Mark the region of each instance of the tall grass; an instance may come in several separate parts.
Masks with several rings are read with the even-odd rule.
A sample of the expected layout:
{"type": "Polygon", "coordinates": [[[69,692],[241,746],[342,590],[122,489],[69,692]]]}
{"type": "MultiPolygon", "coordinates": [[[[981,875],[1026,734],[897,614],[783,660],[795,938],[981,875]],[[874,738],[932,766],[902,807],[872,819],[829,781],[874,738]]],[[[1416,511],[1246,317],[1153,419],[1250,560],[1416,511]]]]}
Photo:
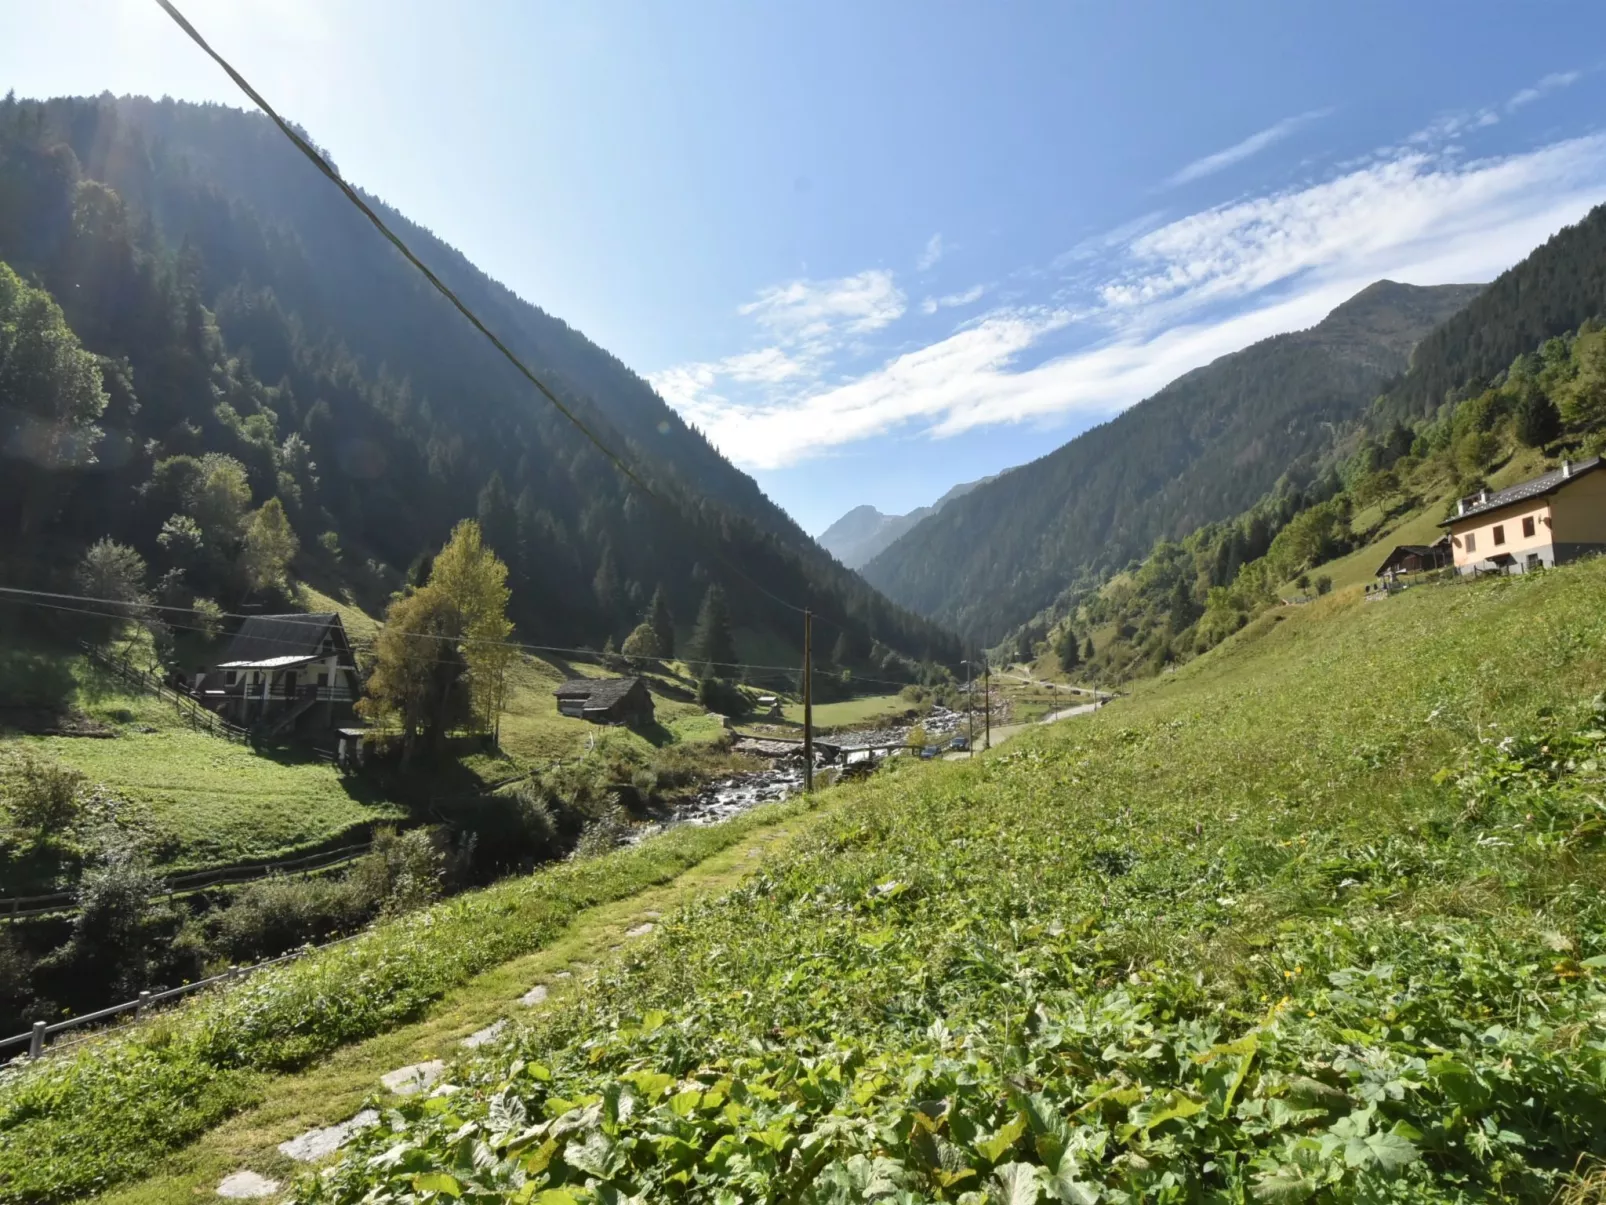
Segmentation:
{"type": "Polygon", "coordinates": [[[1415,592],[1371,607],[1326,599],[1283,621],[1267,616],[1216,652],[1115,706],[971,763],[893,766],[843,808],[821,813],[807,842],[731,896],[691,908],[584,999],[459,1069],[459,1093],[402,1106],[329,1174],[300,1184],[300,1200],[350,1202],[442,1194],[465,1199],[755,1201],[1546,1201],[1569,1189],[1572,1169],[1606,1155],[1606,853],[1606,716],[1594,696],[1606,674],[1606,562],[1531,578],[1415,592]]]}

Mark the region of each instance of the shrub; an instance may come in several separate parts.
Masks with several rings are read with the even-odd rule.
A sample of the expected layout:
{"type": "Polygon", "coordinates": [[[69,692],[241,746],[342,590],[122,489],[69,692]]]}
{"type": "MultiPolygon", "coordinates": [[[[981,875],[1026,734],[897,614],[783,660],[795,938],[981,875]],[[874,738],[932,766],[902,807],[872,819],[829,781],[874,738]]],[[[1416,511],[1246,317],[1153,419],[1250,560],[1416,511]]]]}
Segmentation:
{"type": "Polygon", "coordinates": [[[357,862],[349,877],[359,898],[374,901],[380,911],[388,915],[398,915],[418,908],[440,897],[444,879],[446,859],[444,834],[437,828],[415,828],[399,835],[389,826],[383,826],[376,831],[371,852],[357,862]]]}
{"type": "Polygon", "coordinates": [[[56,838],[71,828],[81,813],[81,790],[87,778],[78,771],[28,756],[23,761],[13,781],[9,805],[14,824],[32,832],[40,842],[56,838]]]}
{"type": "Polygon", "coordinates": [[[246,885],[237,892],[231,904],[216,915],[215,949],[235,962],[244,963],[277,956],[303,945],[359,926],[372,917],[381,901],[366,897],[363,880],[318,878],[299,880],[277,877],[246,885]]]}
{"type": "Polygon", "coordinates": [[[1331,576],[1327,574],[1320,574],[1313,580],[1317,595],[1322,596],[1330,593],[1333,587],[1333,580],[1331,576]]]}
{"type": "Polygon", "coordinates": [[[574,849],[574,858],[579,859],[593,858],[608,853],[622,844],[629,831],[629,826],[621,809],[614,807],[597,818],[586,824],[574,849]]]}

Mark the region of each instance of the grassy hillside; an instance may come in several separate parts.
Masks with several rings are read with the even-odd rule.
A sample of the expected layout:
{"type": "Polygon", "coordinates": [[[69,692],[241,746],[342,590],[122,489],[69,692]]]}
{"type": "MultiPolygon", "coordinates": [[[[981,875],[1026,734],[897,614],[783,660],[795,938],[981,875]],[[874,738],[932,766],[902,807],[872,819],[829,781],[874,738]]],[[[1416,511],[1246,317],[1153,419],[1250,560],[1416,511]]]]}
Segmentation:
{"type": "Polygon", "coordinates": [[[1581,1156],[1606,1154],[1598,958],[1606,950],[1605,863],[1598,841],[1603,719],[1587,702],[1606,671],[1606,562],[1537,577],[1417,590],[1378,606],[1337,598],[1255,623],[1215,653],[1095,716],[1038,734],[973,764],[899,767],[822,817],[808,846],[724,901],[676,918],[654,949],[613,970],[594,993],[456,1073],[465,1089],[441,1103],[408,1104],[302,1200],[347,1201],[431,1183],[465,1194],[510,1192],[522,1181],[577,1201],[640,1193],[649,1199],[815,1199],[1178,1200],[1549,1200],[1581,1156]]]}
{"type": "MultiPolygon", "coordinates": [[[[169,702],[129,690],[121,681],[80,657],[49,648],[47,660],[53,675],[64,675],[70,682],[60,702],[98,723],[110,737],[41,736],[0,728],[0,794],[26,757],[55,763],[84,773],[89,795],[114,812],[120,826],[138,833],[157,867],[171,871],[281,857],[339,840],[341,835],[405,813],[355,781],[343,778],[334,766],[305,754],[265,755],[241,744],[193,730],[169,702]]],[[[10,688],[42,651],[23,645],[0,654],[0,684],[10,688]]]]}
{"type": "MultiPolygon", "coordinates": [[[[863,786],[833,791],[795,851],[729,896],[672,917],[652,943],[605,971],[595,989],[456,1068],[452,1096],[401,1104],[330,1176],[301,1186],[300,1200],[357,1201],[371,1193],[552,1194],[541,1199],[795,1199],[1202,1200],[1551,1200],[1582,1156],[1606,1157],[1603,1037],[1606,860],[1599,843],[1606,719],[1590,701],[1606,672],[1606,560],[1536,576],[1421,588],[1375,605],[1343,595],[1263,616],[1212,652],[1099,713],[1035,732],[974,763],[898,764],[863,786]]],[[[156,1140],[136,1128],[164,1094],[228,1082],[198,1069],[184,1020],[119,1046],[117,1059],[146,1089],[110,1106],[111,1084],[82,1059],[0,1089],[0,1170],[29,1183],[80,1140],[135,1167],[156,1140]],[[72,1139],[86,1116],[99,1118],[95,1139],[72,1139]]],[[[297,1020],[290,1004],[317,983],[323,1010],[364,1017],[391,996],[387,976],[430,964],[474,932],[477,903],[448,904],[454,928],[407,922],[407,963],[309,962],[292,977],[253,984],[250,1004],[220,1003],[218,1018],[278,1017],[252,1041],[275,1053],[327,1047],[320,1019],[297,1020]]]]}

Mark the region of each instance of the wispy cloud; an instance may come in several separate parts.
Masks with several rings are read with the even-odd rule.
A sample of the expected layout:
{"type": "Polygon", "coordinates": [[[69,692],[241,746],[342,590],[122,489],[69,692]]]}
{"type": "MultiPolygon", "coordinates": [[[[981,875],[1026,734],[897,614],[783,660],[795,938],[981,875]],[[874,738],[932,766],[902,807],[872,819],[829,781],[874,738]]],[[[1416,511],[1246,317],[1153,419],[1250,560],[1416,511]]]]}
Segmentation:
{"type": "Polygon", "coordinates": [[[1513,111],[1537,100],[1550,93],[1567,87],[1578,81],[1583,74],[1579,71],[1573,70],[1548,74],[1532,86],[1520,90],[1509,99],[1506,105],[1507,112],[1513,111]]]}
{"type": "Polygon", "coordinates": [[[1552,93],[1567,87],[1581,79],[1583,73],[1579,71],[1566,71],[1547,74],[1534,84],[1516,92],[1501,106],[1492,105],[1442,115],[1406,140],[1413,145],[1436,145],[1445,143],[1473,132],[1500,124],[1502,111],[1508,115],[1552,93]]]}
{"type": "Polygon", "coordinates": [[[738,313],[752,317],[759,325],[784,342],[807,344],[844,332],[862,335],[885,327],[904,315],[907,300],[889,271],[874,269],[828,281],[798,280],[764,289],[755,300],[739,307],[738,313]]]}
{"type": "Polygon", "coordinates": [[[1320,109],[1286,118],[1222,150],[1197,159],[1180,169],[1166,181],[1168,187],[1173,187],[1209,176],[1250,158],[1285,138],[1303,125],[1331,114],[1332,109],[1320,109]]]}
{"type": "Polygon", "coordinates": [[[936,297],[928,297],[922,301],[920,308],[923,313],[929,315],[937,313],[939,309],[964,307],[976,303],[987,291],[987,286],[978,284],[964,291],[936,297]]]}
{"type": "MultiPolygon", "coordinates": [[[[788,331],[769,346],[713,363],[678,366],[652,378],[660,393],[737,462],[754,469],[779,468],[878,436],[945,438],[985,425],[1111,415],[1193,368],[1275,333],[1307,327],[1366,285],[1383,277],[1423,284],[1489,279],[1606,196],[1606,136],[1589,136],[1499,158],[1466,160],[1447,150],[1408,146],[1338,170],[1324,180],[1186,214],[1157,226],[1147,222],[1075,268],[1086,285],[1052,305],[999,308],[921,342],[905,332],[902,351],[887,358],[863,350],[854,326],[902,333],[903,295],[890,275],[778,286],[745,308],[767,335],[788,331]]],[[[972,290],[922,301],[921,312],[933,316],[951,301],[973,303],[972,290]]]]}
{"type": "Polygon", "coordinates": [[[936,265],[943,257],[945,250],[941,234],[937,233],[931,236],[916,262],[917,270],[923,272],[928,271],[936,265]]]}

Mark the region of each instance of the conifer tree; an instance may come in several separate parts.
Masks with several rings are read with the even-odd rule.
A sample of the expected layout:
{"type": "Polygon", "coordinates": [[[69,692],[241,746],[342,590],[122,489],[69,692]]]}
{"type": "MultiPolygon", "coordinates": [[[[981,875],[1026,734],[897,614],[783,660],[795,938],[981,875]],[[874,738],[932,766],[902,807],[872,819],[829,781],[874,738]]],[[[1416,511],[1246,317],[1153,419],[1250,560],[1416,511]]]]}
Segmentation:
{"type": "Polygon", "coordinates": [[[710,586],[702,604],[692,639],[690,653],[695,664],[705,668],[708,675],[719,676],[721,669],[728,670],[737,660],[729,608],[723,589],[717,583],[710,586]]]}
{"type": "Polygon", "coordinates": [[[657,655],[665,657],[673,657],[675,653],[675,631],[673,617],[664,587],[660,584],[655,591],[651,602],[647,621],[650,625],[656,639],[657,655]]]}

